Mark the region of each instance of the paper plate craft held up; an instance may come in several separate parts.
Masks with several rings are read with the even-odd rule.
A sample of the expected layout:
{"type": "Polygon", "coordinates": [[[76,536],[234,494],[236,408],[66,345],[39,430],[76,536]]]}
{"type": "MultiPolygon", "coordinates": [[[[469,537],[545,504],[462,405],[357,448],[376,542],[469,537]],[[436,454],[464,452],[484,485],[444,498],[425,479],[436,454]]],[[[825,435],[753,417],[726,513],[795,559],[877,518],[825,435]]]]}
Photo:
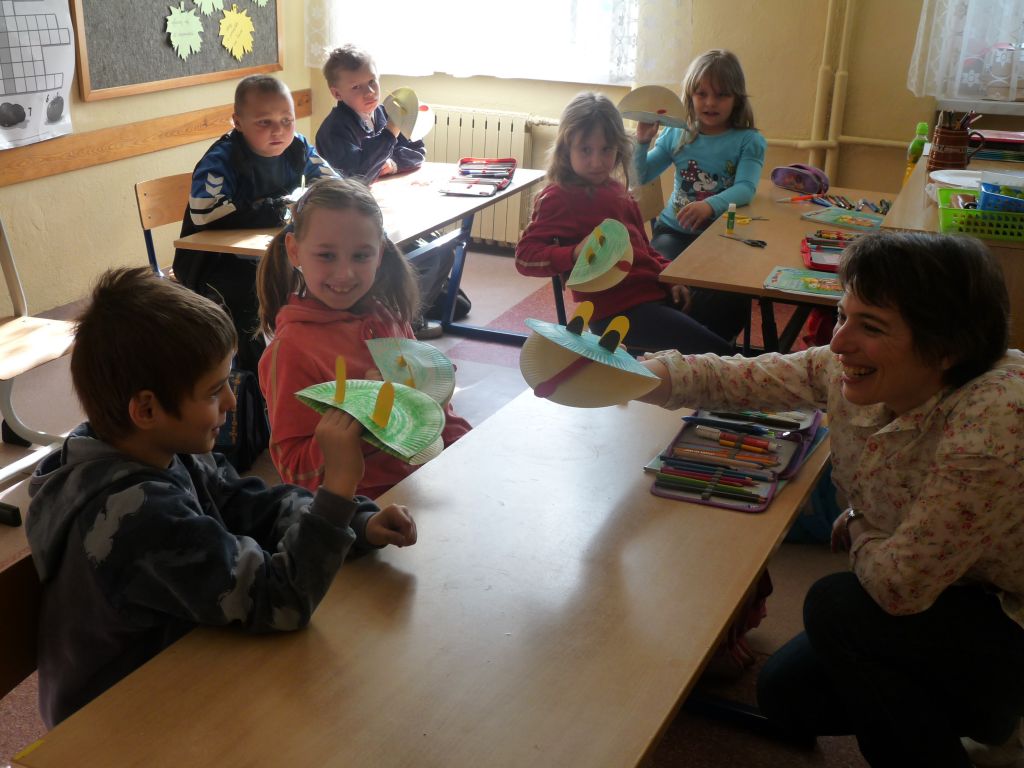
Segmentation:
{"type": "Polygon", "coordinates": [[[425,393],[443,406],[449,402],[455,390],[455,370],[451,360],[431,345],[414,339],[400,338],[367,339],[366,344],[382,379],[400,383],[425,393]]]}
{"type": "Polygon", "coordinates": [[[664,86],[640,86],[627,94],[618,105],[618,109],[624,118],[646,123],[659,123],[669,127],[686,128],[686,113],[684,105],[677,94],[664,86]]]}
{"type": "Polygon", "coordinates": [[[632,357],[620,346],[628,330],[628,319],[622,316],[615,317],[601,337],[584,330],[593,312],[593,303],[583,301],[566,327],[535,319],[527,319],[526,324],[533,332],[523,346],[520,358],[520,368],[524,378],[537,396],[571,407],[604,407],[623,403],[641,396],[657,386],[660,379],[632,357]]]}
{"type": "Polygon", "coordinates": [[[433,127],[434,122],[433,113],[428,105],[419,103],[418,97],[412,89],[407,87],[400,87],[387,96],[382,103],[390,119],[398,125],[401,134],[411,141],[418,141],[424,138],[433,127]]]}
{"type": "Polygon", "coordinates": [[[320,413],[326,412],[328,408],[336,408],[349,414],[364,427],[363,439],[383,451],[412,465],[423,464],[440,454],[443,449],[441,434],[445,420],[444,413],[439,403],[425,393],[407,386],[388,381],[346,380],[344,358],[338,357],[336,364],[336,381],[326,382],[308,387],[295,394],[299,401],[320,413]]]}
{"type": "Polygon", "coordinates": [[[606,290],[616,285],[626,277],[633,263],[633,253],[627,228],[615,219],[606,219],[597,226],[588,237],[568,279],[566,285],[579,292],[590,293],[606,290]]]}

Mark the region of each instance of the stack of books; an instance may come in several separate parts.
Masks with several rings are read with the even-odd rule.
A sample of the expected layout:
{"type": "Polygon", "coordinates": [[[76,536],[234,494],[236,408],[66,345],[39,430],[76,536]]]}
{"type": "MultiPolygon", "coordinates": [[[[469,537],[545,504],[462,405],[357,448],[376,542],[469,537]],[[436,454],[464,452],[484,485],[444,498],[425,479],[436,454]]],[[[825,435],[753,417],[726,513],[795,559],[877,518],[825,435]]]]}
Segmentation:
{"type": "Polygon", "coordinates": [[[832,272],[837,271],[840,258],[846,247],[860,235],[850,232],[838,230],[826,230],[820,229],[812,233],[808,233],[801,243],[801,253],[804,264],[808,269],[832,272]]]}
{"type": "MultiPolygon", "coordinates": [[[[1024,162],[1024,132],[993,130],[976,130],[971,132],[983,135],[985,141],[983,146],[973,157],[980,160],[989,160],[1001,162],[1024,162]]],[[[976,148],[981,143],[972,135],[970,139],[970,148],[976,148]]]]}

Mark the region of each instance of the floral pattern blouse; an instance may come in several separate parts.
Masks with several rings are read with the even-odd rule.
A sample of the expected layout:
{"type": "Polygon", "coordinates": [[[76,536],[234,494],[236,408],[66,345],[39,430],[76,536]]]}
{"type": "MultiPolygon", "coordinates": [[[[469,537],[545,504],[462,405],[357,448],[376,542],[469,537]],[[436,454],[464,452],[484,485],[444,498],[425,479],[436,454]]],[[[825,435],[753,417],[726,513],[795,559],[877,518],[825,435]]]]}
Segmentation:
{"type": "Polygon", "coordinates": [[[755,358],[682,355],[673,351],[656,354],[670,371],[672,390],[666,408],[686,406],[777,409],[813,406],[828,410],[834,479],[842,501],[859,510],[877,531],[860,536],[850,554],[851,565],[865,589],[889,614],[913,614],[927,609],[947,586],[959,581],[985,583],[999,593],[1005,613],[1024,627],[1024,354],[1013,349],[990,370],[957,389],[946,388],[916,408],[897,417],[883,405],[857,406],[845,400],[840,390],[840,363],[826,346],[786,355],[768,354],[755,358]]]}

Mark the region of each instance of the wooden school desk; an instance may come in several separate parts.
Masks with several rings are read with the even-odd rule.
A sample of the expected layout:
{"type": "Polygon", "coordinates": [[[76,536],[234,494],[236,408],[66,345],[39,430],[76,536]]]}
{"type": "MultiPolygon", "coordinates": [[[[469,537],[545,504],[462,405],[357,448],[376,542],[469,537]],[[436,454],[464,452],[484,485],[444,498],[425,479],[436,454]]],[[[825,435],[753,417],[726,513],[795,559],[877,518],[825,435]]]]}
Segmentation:
{"type": "MultiPolygon", "coordinates": [[[[767,179],[760,181],[755,197],[750,204],[737,210],[737,216],[765,216],[768,220],[735,225],[734,234],[743,238],[765,240],[766,248],[757,248],[717,236],[725,233],[725,217],[716,220],[661,273],[660,279],[665,282],[752,295],[761,301],[762,324],[766,350],[788,351],[813,305],[835,307],[837,300],[827,297],[805,296],[764,289],[764,281],[775,266],[806,268],[800,253],[800,241],[807,234],[821,228],[830,228],[801,219],[801,214],[822,209],[811,202],[777,203],[777,199],[799,194],[777,187],[767,179]],[[777,334],[772,305],[773,301],[797,304],[798,310],[781,338],[777,334]]],[[[864,198],[876,204],[886,193],[839,187],[828,190],[830,194],[842,195],[855,202],[864,198]]]]}
{"type": "Polygon", "coordinates": [[[640,468],[676,435],[682,414],[638,403],[601,409],[568,409],[526,392],[379,499],[408,505],[416,518],[420,542],[408,549],[388,549],[347,563],[304,631],[255,637],[209,628],[194,631],[50,732],[37,747],[14,762],[23,768],[110,766],[407,766],[447,768],[543,765],[632,766],[642,762],[689,691],[741,601],[784,534],[824,463],[829,444],[821,446],[763,514],[747,514],[659,498],[649,494],[652,477],[640,468]]]}
{"type": "MultiPolygon", "coordinates": [[[[895,200],[893,205],[883,224],[883,228],[927,232],[939,232],[938,206],[926,195],[924,187],[928,180],[927,157],[923,157],[917,164],[910,178],[895,200]]],[[[997,258],[1004,273],[1010,300],[1011,309],[1010,348],[1024,349],[1024,241],[984,240],[985,244],[997,258]]],[[[1024,164],[986,161],[972,161],[969,170],[1020,172],[1024,171],[1024,164]]]]}
{"type": "MultiPolygon", "coordinates": [[[[537,169],[517,168],[510,185],[491,197],[454,196],[441,194],[439,190],[458,170],[457,164],[426,162],[417,171],[377,180],[370,187],[381,208],[388,237],[400,247],[423,235],[456,222],[461,222],[461,228],[408,255],[414,259],[426,251],[456,241],[454,262],[446,296],[443,324],[446,331],[465,336],[521,345],[526,338],[523,334],[483,328],[453,321],[454,306],[465,263],[466,253],[475,213],[527,189],[540,181],[546,172],[537,169]]],[[[230,253],[259,259],[278,230],[274,229],[204,230],[173,241],[176,247],[212,252],[230,253]]]]}

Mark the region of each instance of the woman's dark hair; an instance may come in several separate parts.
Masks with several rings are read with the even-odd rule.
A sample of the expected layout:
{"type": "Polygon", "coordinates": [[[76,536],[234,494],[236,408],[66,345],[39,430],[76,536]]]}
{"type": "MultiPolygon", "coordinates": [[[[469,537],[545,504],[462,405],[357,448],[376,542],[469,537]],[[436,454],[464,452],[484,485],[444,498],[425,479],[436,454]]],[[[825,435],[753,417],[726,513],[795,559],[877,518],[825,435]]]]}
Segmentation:
{"type": "Polygon", "coordinates": [[[996,259],[982,243],[973,237],[905,232],[884,232],[860,237],[845,250],[839,270],[844,289],[866,303],[896,309],[910,328],[915,350],[922,360],[940,365],[947,361],[953,362],[943,376],[944,384],[958,387],[991,368],[1006,352],[1009,341],[1009,299],[1003,273],[996,259]]]}

